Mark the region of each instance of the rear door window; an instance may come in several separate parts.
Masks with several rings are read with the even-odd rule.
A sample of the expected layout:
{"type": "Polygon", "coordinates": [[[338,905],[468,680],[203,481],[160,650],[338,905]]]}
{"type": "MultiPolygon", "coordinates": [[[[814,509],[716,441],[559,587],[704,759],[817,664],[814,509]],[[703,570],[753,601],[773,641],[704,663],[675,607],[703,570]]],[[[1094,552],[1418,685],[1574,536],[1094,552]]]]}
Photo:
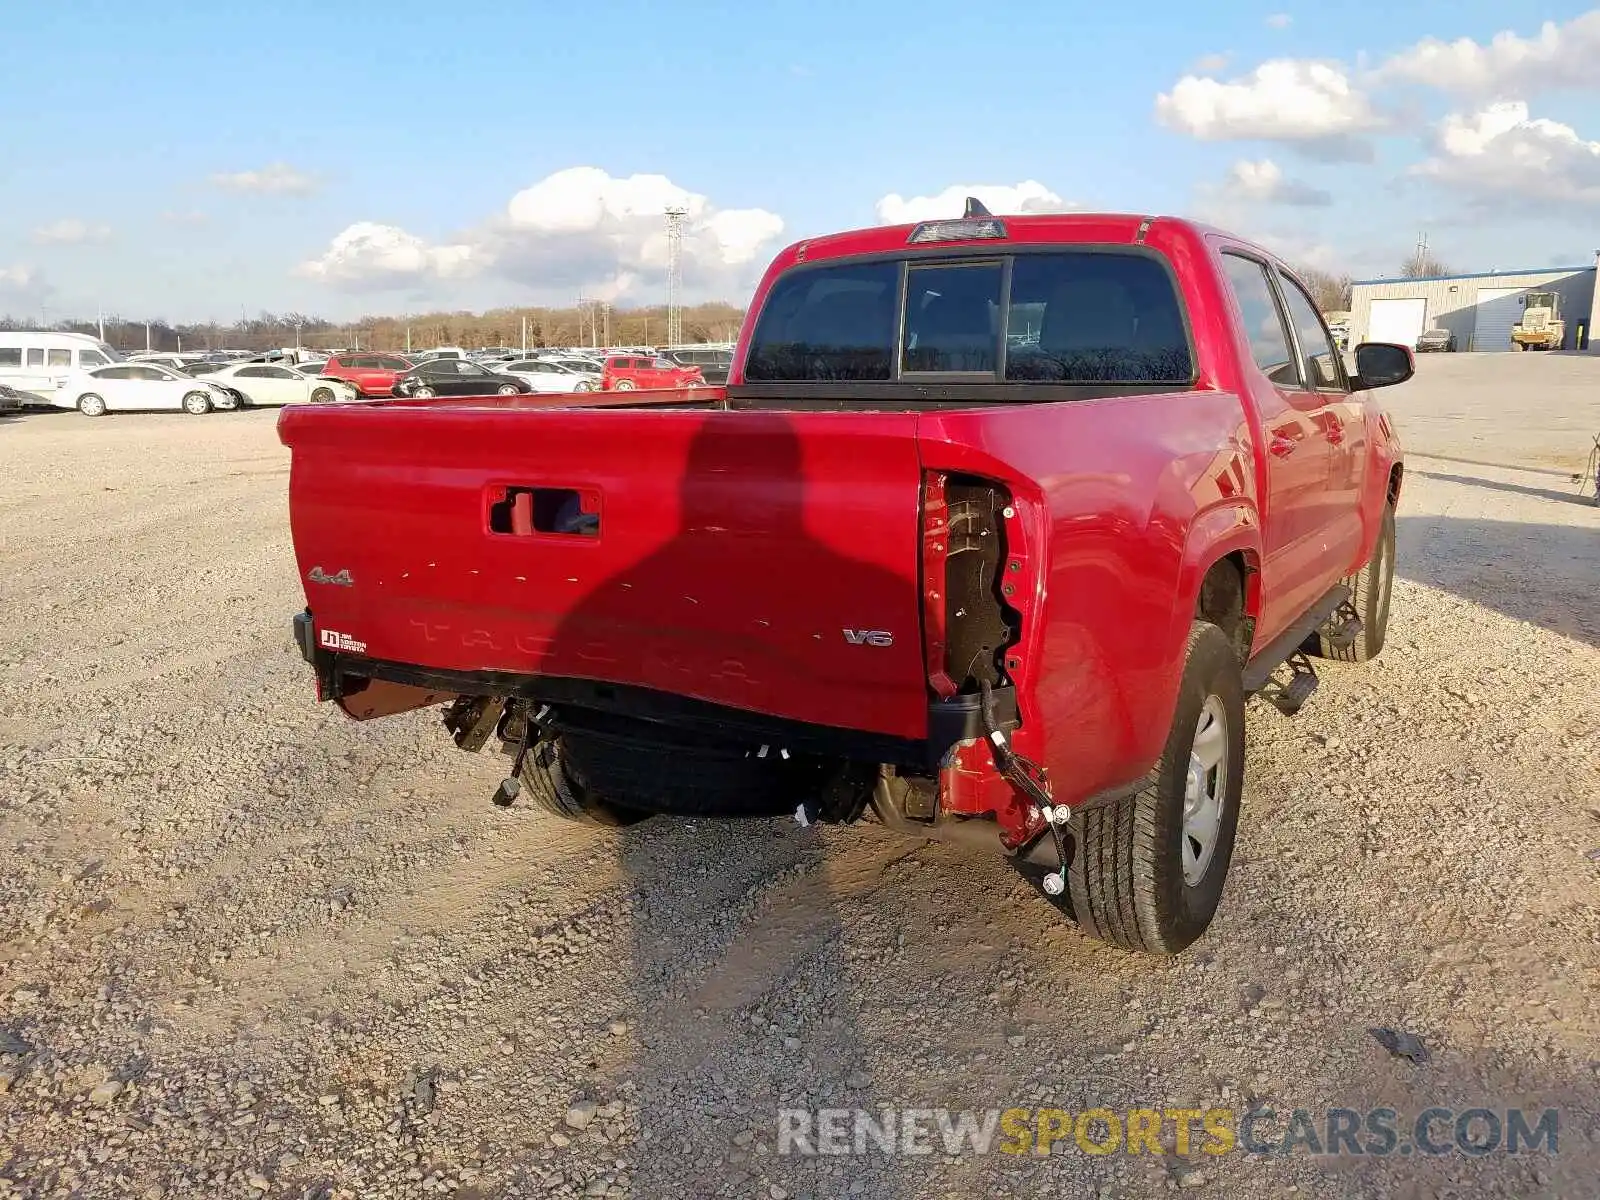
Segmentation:
{"type": "Polygon", "coordinates": [[[997,262],[978,263],[913,265],[908,268],[905,329],[902,344],[901,372],[946,372],[994,374],[998,341],[996,334],[1001,304],[1002,266],[997,262]]]}
{"type": "Polygon", "coordinates": [[[757,323],[745,367],[746,381],[869,381],[939,374],[997,383],[1163,385],[1191,383],[1195,371],[1183,310],[1172,276],[1161,259],[1149,253],[1085,248],[978,258],[938,258],[801,268],[776,281],[757,323]]]}
{"type": "Polygon", "coordinates": [[[794,270],[779,279],[768,297],[753,336],[744,371],[748,380],[870,381],[891,379],[899,290],[900,263],[880,262],[794,270]]]}
{"type": "Polygon", "coordinates": [[[1249,338],[1253,361],[1270,381],[1280,388],[1299,388],[1301,381],[1290,344],[1285,318],[1276,300],[1264,263],[1235,254],[1225,252],[1222,256],[1224,269],[1240,308],[1244,328],[1249,338]]]}
{"type": "Polygon", "coordinates": [[[1079,252],[1019,256],[1015,259],[1007,331],[1006,379],[1012,381],[1078,383],[1186,383],[1193,377],[1193,364],[1181,308],[1171,276],[1157,259],[1140,254],[1079,252]]]}

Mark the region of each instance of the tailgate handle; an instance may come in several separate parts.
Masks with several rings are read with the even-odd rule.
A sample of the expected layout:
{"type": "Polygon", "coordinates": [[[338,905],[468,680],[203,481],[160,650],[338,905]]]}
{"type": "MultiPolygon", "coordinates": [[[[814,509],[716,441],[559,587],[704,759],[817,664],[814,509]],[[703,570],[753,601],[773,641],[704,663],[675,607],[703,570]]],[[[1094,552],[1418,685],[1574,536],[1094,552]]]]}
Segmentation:
{"type": "Polygon", "coordinates": [[[511,486],[494,489],[489,509],[490,533],[529,537],[534,534],[598,538],[600,530],[599,496],[597,492],[572,488],[511,486]]]}

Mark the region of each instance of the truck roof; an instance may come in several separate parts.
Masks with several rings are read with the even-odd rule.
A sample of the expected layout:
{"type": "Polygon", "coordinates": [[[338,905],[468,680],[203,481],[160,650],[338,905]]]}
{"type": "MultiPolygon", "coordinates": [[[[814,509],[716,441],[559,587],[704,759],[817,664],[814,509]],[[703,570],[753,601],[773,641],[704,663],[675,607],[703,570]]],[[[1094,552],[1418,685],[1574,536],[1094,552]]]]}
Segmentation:
{"type": "MultiPolygon", "coordinates": [[[[1142,225],[1184,229],[1198,236],[1216,232],[1238,241],[1248,240],[1185,218],[1123,213],[1072,213],[1028,215],[995,215],[993,219],[1004,222],[1007,238],[995,243],[997,251],[1006,244],[1072,243],[1135,243],[1142,225]]],[[[777,258],[783,265],[844,257],[895,252],[906,248],[912,232],[923,222],[859,229],[802,240],[785,249],[777,258]]],[[[975,240],[942,243],[951,246],[983,244],[975,240]]],[[[934,220],[958,220],[959,213],[934,220]]]]}

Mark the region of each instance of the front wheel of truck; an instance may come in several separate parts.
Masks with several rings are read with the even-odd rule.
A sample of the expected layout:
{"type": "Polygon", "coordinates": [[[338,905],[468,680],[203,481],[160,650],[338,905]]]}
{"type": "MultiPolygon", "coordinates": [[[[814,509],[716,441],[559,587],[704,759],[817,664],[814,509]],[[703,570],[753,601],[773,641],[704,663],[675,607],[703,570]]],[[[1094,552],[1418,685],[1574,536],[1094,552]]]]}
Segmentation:
{"type": "Polygon", "coordinates": [[[542,741],[531,749],[523,763],[521,782],[534,804],[546,812],[563,819],[592,826],[621,827],[638,823],[650,815],[610,804],[572,778],[563,764],[559,739],[542,741]]]}
{"type": "Polygon", "coordinates": [[[1216,625],[1197,621],[1191,627],[1175,713],[1161,758],[1135,791],[1078,813],[1072,821],[1073,859],[1067,876],[1071,913],[1087,933],[1124,949],[1172,955],[1190,945],[1208,928],[1219,904],[1235,840],[1244,761],[1244,699],[1239,659],[1232,641],[1216,625]]]}

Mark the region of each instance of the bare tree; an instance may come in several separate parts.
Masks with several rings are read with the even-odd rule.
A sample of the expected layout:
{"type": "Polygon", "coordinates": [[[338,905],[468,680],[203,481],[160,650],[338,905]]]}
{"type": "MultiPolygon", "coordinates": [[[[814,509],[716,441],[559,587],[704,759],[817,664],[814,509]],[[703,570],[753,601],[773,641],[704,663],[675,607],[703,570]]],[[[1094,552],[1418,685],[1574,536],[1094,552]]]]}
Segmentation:
{"type": "Polygon", "coordinates": [[[1298,267],[1295,272],[1306,285],[1317,308],[1324,313],[1349,311],[1351,302],[1352,279],[1348,274],[1336,274],[1309,267],[1298,267]]]}
{"type": "Polygon", "coordinates": [[[1441,260],[1424,247],[1420,247],[1406,257],[1399,266],[1399,278],[1410,279],[1428,278],[1448,275],[1452,273],[1450,268],[1441,260]]]}

